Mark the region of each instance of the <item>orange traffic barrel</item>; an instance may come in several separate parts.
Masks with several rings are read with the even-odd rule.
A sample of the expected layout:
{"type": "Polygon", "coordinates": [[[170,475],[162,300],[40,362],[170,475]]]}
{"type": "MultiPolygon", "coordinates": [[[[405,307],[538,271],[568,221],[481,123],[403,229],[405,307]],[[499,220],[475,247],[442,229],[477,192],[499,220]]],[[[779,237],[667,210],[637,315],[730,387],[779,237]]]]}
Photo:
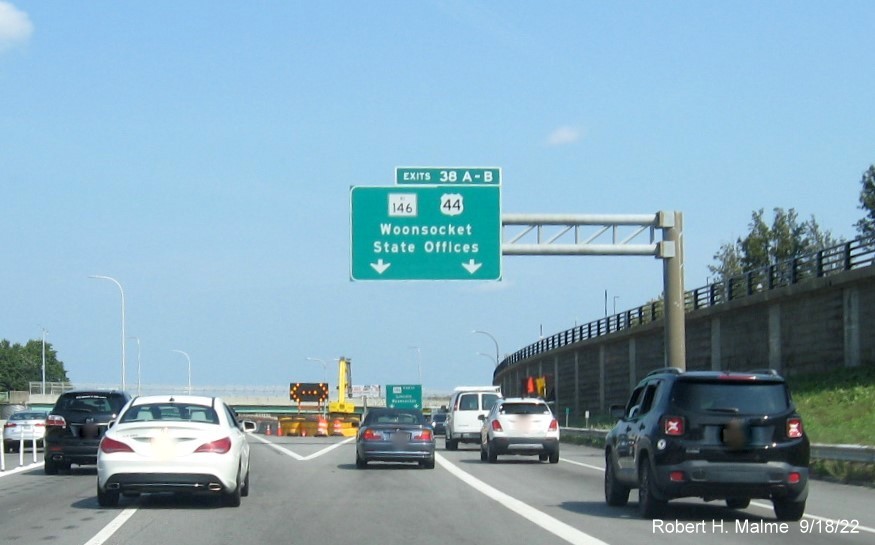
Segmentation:
{"type": "Polygon", "coordinates": [[[343,428],[342,423],[340,419],[336,419],[333,421],[332,430],[332,435],[343,435],[343,428]]]}

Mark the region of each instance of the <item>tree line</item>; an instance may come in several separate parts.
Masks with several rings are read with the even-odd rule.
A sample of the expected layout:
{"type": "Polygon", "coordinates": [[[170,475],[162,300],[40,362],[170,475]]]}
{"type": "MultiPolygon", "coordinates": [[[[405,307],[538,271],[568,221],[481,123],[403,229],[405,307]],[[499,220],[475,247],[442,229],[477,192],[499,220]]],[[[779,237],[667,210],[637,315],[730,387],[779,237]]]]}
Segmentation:
{"type": "MultiPolygon", "coordinates": [[[[762,208],[753,211],[746,235],[731,243],[724,243],[713,256],[714,263],[708,266],[710,272],[720,280],[740,275],[748,271],[769,266],[778,262],[813,253],[843,243],[844,239],[834,237],[830,231],[822,229],[813,215],[807,220],[801,221],[795,209],[786,210],[776,206],[769,224],[762,208]]],[[[859,208],[864,211],[864,216],[854,224],[860,237],[875,236],[875,165],[871,165],[862,175],[859,199],[859,208]]]]}
{"type": "MultiPolygon", "coordinates": [[[[30,340],[24,345],[3,339],[0,343],[0,391],[28,391],[30,382],[42,382],[43,349],[41,340],[30,340]]],[[[45,345],[45,381],[50,382],[67,382],[68,378],[63,362],[57,358],[57,352],[48,341],[45,345]]]]}

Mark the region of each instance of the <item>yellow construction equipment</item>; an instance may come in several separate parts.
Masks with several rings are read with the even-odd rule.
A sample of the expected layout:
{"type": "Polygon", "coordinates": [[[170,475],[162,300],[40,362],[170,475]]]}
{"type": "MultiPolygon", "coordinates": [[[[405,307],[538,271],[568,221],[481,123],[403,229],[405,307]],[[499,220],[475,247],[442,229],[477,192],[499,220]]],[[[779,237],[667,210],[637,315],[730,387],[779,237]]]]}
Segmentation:
{"type": "Polygon", "coordinates": [[[351,378],[351,359],[341,356],[338,360],[338,400],[329,402],[328,407],[329,433],[333,435],[340,435],[348,437],[355,436],[359,426],[360,418],[356,412],[354,403],[348,400],[351,396],[352,387],[351,378]]]}

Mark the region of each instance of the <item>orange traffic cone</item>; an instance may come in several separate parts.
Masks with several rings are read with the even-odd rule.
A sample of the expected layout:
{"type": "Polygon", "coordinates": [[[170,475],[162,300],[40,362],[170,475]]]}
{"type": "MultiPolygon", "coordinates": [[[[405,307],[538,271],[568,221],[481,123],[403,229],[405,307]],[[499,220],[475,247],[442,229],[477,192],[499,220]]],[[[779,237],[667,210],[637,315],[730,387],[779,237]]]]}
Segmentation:
{"type": "Polygon", "coordinates": [[[272,434],[271,427],[269,424],[266,428],[266,432],[265,434],[269,436],[272,434]]]}
{"type": "Polygon", "coordinates": [[[336,419],[333,421],[332,430],[332,435],[336,436],[343,435],[342,427],[342,423],[340,419],[336,419]]]}

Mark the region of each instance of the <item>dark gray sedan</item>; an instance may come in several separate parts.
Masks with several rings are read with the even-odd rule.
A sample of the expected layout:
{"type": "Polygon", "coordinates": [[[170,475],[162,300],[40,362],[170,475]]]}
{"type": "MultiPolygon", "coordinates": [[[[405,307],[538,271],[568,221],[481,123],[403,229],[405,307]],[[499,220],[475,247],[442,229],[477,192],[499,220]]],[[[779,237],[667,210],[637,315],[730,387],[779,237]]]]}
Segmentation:
{"type": "Polygon", "coordinates": [[[356,436],[356,467],[360,469],[366,468],[368,463],[373,461],[388,462],[414,462],[427,469],[433,469],[435,465],[435,451],[434,431],[419,410],[384,408],[371,408],[367,412],[356,436]]]}

